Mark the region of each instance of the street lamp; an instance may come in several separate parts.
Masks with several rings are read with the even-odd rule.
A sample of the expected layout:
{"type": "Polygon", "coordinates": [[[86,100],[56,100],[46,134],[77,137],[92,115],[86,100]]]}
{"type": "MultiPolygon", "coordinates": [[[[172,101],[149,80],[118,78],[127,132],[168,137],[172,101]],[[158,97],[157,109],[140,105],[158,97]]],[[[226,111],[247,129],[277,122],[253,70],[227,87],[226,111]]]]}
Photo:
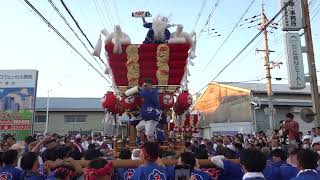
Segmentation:
{"type": "Polygon", "coordinates": [[[45,130],[44,134],[46,134],[48,132],[49,118],[49,110],[50,98],[49,93],[53,90],[51,89],[47,91],[48,95],[47,98],[46,113],[46,119],[45,130]]]}

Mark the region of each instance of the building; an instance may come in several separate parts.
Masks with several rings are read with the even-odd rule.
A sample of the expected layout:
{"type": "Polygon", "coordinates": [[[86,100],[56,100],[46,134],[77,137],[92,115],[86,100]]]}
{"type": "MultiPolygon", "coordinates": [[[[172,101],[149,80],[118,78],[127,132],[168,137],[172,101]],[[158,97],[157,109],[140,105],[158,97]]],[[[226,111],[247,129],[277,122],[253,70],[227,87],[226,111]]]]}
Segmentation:
{"type": "MultiPolygon", "coordinates": [[[[209,85],[206,88],[193,105],[192,110],[200,112],[202,116],[201,120],[202,134],[204,137],[209,138],[215,134],[251,133],[262,130],[265,131],[270,129],[270,122],[265,110],[268,106],[268,98],[266,92],[266,84],[250,83],[242,83],[214,82],[209,85]]],[[[306,123],[300,119],[300,110],[307,107],[312,107],[310,88],[309,86],[301,90],[290,90],[287,84],[272,84],[273,94],[273,102],[275,110],[274,120],[273,124],[275,128],[279,128],[279,123],[281,120],[285,120],[285,114],[289,112],[293,113],[295,116],[295,120],[299,122],[301,131],[305,132],[311,129],[315,125],[312,123],[306,123]]]]}
{"type": "MultiPolygon", "coordinates": [[[[55,98],[53,97],[49,99],[49,119],[48,132],[53,132],[57,133],[61,135],[68,134],[74,134],[78,133],[85,134],[90,134],[96,132],[102,133],[104,132],[108,135],[113,135],[112,125],[103,122],[105,115],[100,102],[100,98],[55,98]]],[[[43,133],[45,130],[46,118],[47,102],[47,98],[40,98],[42,97],[36,99],[36,111],[33,126],[33,133],[43,133]]]]}

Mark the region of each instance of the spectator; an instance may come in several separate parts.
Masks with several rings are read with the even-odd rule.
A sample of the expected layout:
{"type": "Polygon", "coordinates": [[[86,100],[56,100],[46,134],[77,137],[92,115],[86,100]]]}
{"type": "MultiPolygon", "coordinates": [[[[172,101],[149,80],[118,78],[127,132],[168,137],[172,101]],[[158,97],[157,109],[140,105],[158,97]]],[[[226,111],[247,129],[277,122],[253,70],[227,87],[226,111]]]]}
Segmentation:
{"type": "Polygon", "coordinates": [[[21,161],[21,167],[23,170],[23,174],[22,172],[21,179],[19,180],[45,180],[45,177],[38,172],[38,167],[39,169],[40,165],[38,161],[38,156],[36,153],[32,152],[27,152],[22,156],[21,161]]]}
{"type": "Polygon", "coordinates": [[[132,155],[131,158],[133,160],[140,160],[140,158],[141,150],[139,149],[133,149],[132,155]]]}
{"type": "Polygon", "coordinates": [[[2,158],[4,166],[0,169],[0,177],[7,180],[17,180],[20,178],[21,174],[22,171],[16,168],[17,163],[18,159],[18,152],[15,150],[8,150],[2,154],[2,158]]]}
{"type": "Polygon", "coordinates": [[[166,168],[162,166],[157,163],[158,157],[159,159],[160,148],[158,144],[153,142],[147,142],[142,146],[141,151],[141,157],[142,165],[136,169],[135,173],[132,177],[133,180],[137,180],[154,179],[167,179],[167,175],[166,168]]]}
{"type": "Polygon", "coordinates": [[[11,146],[10,145],[7,141],[3,141],[1,144],[1,152],[5,152],[10,149],[11,146]]]}
{"type": "Polygon", "coordinates": [[[188,141],[186,141],[185,144],[184,152],[192,152],[191,147],[192,144],[188,141]]]}
{"type": "Polygon", "coordinates": [[[3,141],[6,141],[9,145],[10,147],[16,143],[16,140],[13,135],[9,134],[8,134],[4,136],[3,141]]]}
{"type": "Polygon", "coordinates": [[[297,176],[291,180],[319,180],[320,178],[320,174],[315,170],[317,167],[317,161],[319,158],[318,154],[310,150],[300,150],[298,153],[297,157],[298,161],[298,169],[300,170],[297,176]]]}
{"type": "Polygon", "coordinates": [[[280,145],[277,139],[272,139],[271,144],[271,150],[280,149],[281,149],[280,145]]]}
{"type": "Polygon", "coordinates": [[[103,154],[97,149],[93,148],[94,149],[89,149],[84,152],[84,159],[87,160],[91,161],[99,158],[102,157],[103,154]]]}
{"type": "Polygon", "coordinates": [[[89,163],[88,168],[86,168],[84,172],[84,176],[86,180],[111,180],[112,167],[112,163],[108,163],[108,161],[104,159],[100,158],[95,160],[94,160],[89,163]]]}
{"type": "Polygon", "coordinates": [[[199,148],[196,149],[195,155],[197,159],[208,159],[208,152],[206,146],[203,144],[202,143],[199,147],[199,148]]]}
{"type": "Polygon", "coordinates": [[[27,153],[29,151],[28,146],[29,144],[36,141],[36,138],[35,140],[33,136],[28,136],[26,137],[24,143],[25,141],[25,148],[24,148],[27,153]]]}
{"type": "Polygon", "coordinates": [[[310,136],[306,136],[302,138],[303,142],[302,140],[302,148],[305,149],[309,149],[311,145],[311,137],[310,136]]]}
{"type": "Polygon", "coordinates": [[[316,127],[318,128],[315,128],[315,135],[312,141],[312,145],[313,144],[317,142],[320,142],[320,127],[316,127]]]}
{"type": "MultiPolygon", "coordinates": [[[[118,168],[116,171],[117,174],[120,180],[127,180],[131,178],[135,172],[135,169],[133,168],[118,168]]],[[[119,158],[119,159],[126,160],[131,159],[131,151],[128,149],[123,149],[120,151],[119,158]]]]}
{"type": "MultiPolygon", "coordinates": [[[[178,161],[178,165],[187,165],[191,167],[192,171],[191,170],[191,175],[194,180],[207,180],[211,179],[209,175],[206,173],[199,170],[196,166],[197,166],[197,162],[195,157],[193,153],[189,152],[185,152],[180,155],[181,156],[178,161]]],[[[174,172],[174,168],[172,168],[170,173],[171,175],[175,173],[172,172],[172,169],[174,172]]]]}
{"type": "Polygon", "coordinates": [[[294,115],[290,113],[286,114],[286,119],[284,127],[286,134],[288,134],[289,145],[290,144],[292,144],[297,146],[300,141],[299,136],[299,125],[296,121],[292,120],[294,119],[294,115]]]}
{"type": "Polygon", "coordinates": [[[265,180],[265,178],[263,174],[262,173],[266,165],[266,159],[262,153],[260,151],[256,150],[245,150],[241,152],[240,158],[240,162],[243,170],[245,174],[244,175],[242,179],[245,180],[265,180]]]}
{"type": "Polygon", "coordinates": [[[297,159],[298,150],[296,149],[292,151],[289,151],[291,152],[287,154],[289,154],[288,160],[287,158],[287,163],[294,167],[297,167],[298,162],[297,159]]]}
{"type": "Polygon", "coordinates": [[[280,149],[276,149],[271,152],[272,162],[272,163],[267,165],[263,172],[264,175],[266,179],[284,180],[292,178],[296,176],[297,174],[298,173],[296,168],[286,163],[287,156],[286,158],[285,152],[280,149]]]}
{"type": "Polygon", "coordinates": [[[235,159],[235,153],[231,150],[227,148],[225,148],[221,150],[222,154],[220,154],[211,158],[211,162],[216,166],[222,169],[222,171],[219,177],[219,180],[242,180],[243,174],[242,170],[240,165],[228,159],[235,159]]]}

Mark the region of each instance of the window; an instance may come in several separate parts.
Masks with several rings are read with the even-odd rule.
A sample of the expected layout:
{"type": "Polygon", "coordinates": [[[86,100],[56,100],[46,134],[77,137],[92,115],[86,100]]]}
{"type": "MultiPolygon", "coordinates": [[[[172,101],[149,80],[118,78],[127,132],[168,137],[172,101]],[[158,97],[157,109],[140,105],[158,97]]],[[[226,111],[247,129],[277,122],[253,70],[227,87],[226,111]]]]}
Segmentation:
{"type": "Polygon", "coordinates": [[[76,134],[84,135],[88,136],[91,135],[91,131],[68,131],[68,134],[71,135],[78,135],[76,134]]]}
{"type": "Polygon", "coordinates": [[[86,117],[88,116],[84,115],[65,115],[64,118],[65,119],[65,123],[82,123],[86,122],[86,117]]]}
{"type": "Polygon", "coordinates": [[[46,115],[36,115],[35,118],[35,123],[46,123],[46,115]]]}

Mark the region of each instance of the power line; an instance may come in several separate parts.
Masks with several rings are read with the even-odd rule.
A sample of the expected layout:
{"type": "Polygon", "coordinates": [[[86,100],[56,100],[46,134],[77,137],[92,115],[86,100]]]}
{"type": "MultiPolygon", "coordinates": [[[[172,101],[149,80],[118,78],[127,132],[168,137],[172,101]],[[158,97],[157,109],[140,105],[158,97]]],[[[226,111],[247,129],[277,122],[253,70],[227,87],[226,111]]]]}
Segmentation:
{"type": "Polygon", "coordinates": [[[203,0],[202,4],[201,5],[200,10],[198,14],[197,18],[194,24],[193,30],[195,30],[201,16],[206,3],[206,0],[203,0]]]}
{"type": "Polygon", "coordinates": [[[115,9],[118,22],[118,24],[121,24],[121,21],[118,8],[117,1],[115,0],[113,0],[113,4],[115,9]]]}
{"type": "MultiPolygon", "coordinates": [[[[105,10],[107,14],[107,16],[110,22],[114,25],[116,24],[111,12],[107,3],[105,0],[102,0],[102,3],[105,10]]],[[[99,4],[99,0],[97,0],[98,2],[99,4]]]]}
{"type": "Polygon", "coordinates": [[[68,13],[76,25],[77,27],[85,38],[86,38],[87,42],[89,43],[92,48],[94,48],[94,47],[88,38],[79,25],[77,21],[72,14],[70,10],[66,5],[64,2],[64,0],[60,0],[60,1],[65,9],[68,13]]]}
{"type": "Polygon", "coordinates": [[[208,16],[207,20],[204,25],[202,29],[200,31],[199,36],[200,38],[200,35],[203,31],[204,33],[204,30],[209,23],[212,17],[212,16],[219,5],[220,1],[221,0],[217,0],[208,16]]]}
{"type": "MultiPolygon", "coordinates": [[[[90,55],[97,63],[102,70],[103,70],[103,68],[99,63],[91,54],[91,53],[85,44],[80,38],[78,35],[71,26],[70,24],[63,15],[58,8],[52,1],[53,0],[48,0],[51,5],[53,8],[64,22],[69,28],[81,43],[85,48],[90,55]]],[[[102,63],[105,65],[103,61],[102,63]]]]}
{"type": "Polygon", "coordinates": [[[243,53],[250,45],[252,43],[261,35],[265,27],[266,29],[282,12],[282,11],[286,9],[287,7],[293,0],[289,0],[275,15],[259,32],[247,43],[245,47],[241,49],[241,51],[237,53],[235,57],[230,60],[218,73],[210,82],[214,81],[214,80],[220,76],[224,70],[228,67],[243,53]]]}
{"type": "Polygon", "coordinates": [[[202,70],[202,71],[206,70],[206,69],[208,66],[220,51],[226,42],[228,41],[232,34],[238,26],[240,22],[241,22],[243,18],[252,6],[255,1],[256,0],[252,0],[247,8],[240,18],[237,22],[236,24],[228,35],[224,40],[218,49],[217,49],[212,57],[202,70]]]}
{"type": "MultiPolygon", "coordinates": [[[[91,47],[93,50],[94,48],[94,47],[84,32],[81,28],[79,24],[72,14],[70,10],[64,2],[65,1],[61,0],[60,1],[65,9],[68,13],[76,25],[78,29],[79,29],[81,33],[85,38],[91,47]]],[[[99,60],[104,64],[106,63],[99,57],[99,60]]]]}
{"type": "Polygon", "coordinates": [[[80,53],[63,35],[43,16],[28,0],[24,0],[27,5],[45,22],[48,26],[50,28],[64,41],[65,41],[66,44],[82,58],[87,64],[91,67],[104,79],[110,84],[111,84],[109,80],[100,72],[80,53]]]}
{"type": "Polygon", "coordinates": [[[101,6],[98,6],[95,0],[91,1],[93,2],[96,9],[96,11],[98,14],[101,20],[102,23],[103,21],[103,23],[107,28],[109,25],[109,23],[111,23],[111,25],[112,27],[112,23],[110,22],[106,21],[105,17],[104,16],[100,7],[101,6]]]}

